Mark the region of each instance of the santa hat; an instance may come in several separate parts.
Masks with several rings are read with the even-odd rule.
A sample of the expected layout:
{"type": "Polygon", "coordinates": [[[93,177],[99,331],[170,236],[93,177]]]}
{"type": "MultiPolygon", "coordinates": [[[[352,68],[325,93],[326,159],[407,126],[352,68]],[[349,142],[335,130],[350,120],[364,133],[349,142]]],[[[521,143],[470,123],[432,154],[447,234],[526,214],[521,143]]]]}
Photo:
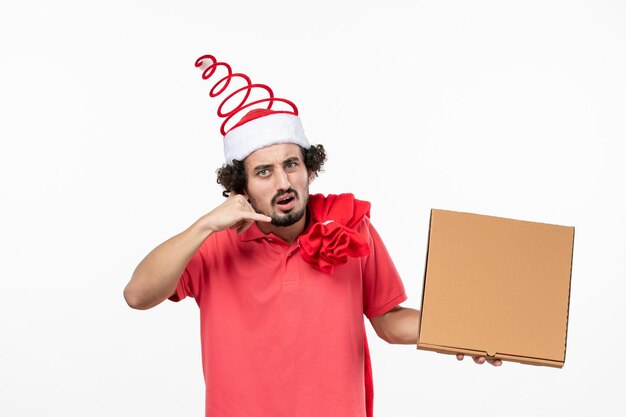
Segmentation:
{"type": "Polygon", "coordinates": [[[293,143],[308,149],[310,145],[307,139],[295,104],[289,100],[275,97],[271,88],[263,84],[253,84],[247,75],[240,73],[233,73],[229,64],[217,61],[212,55],[204,55],[196,60],[195,66],[204,70],[202,75],[202,79],[208,79],[220,68],[225,70],[225,75],[214,84],[209,93],[210,97],[215,97],[223,93],[234,80],[245,84],[238,88],[233,87],[232,92],[224,98],[217,111],[218,116],[224,118],[220,131],[224,138],[224,153],[227,164],[232,165],[234,160],[241,161],[256,150],[272,145],[284,143],[293,143]],[[251,108],[236,124],[226,130],[226,126],[233,117],[251,108]],[[276,103],[286,105],[291,108],[287,110],[273,110],[272,106],[276,103]],[[251,100],[251,93],[261,93],[264,97],[257,99],[251,100]],[[231,110],[224,111],[224,106],[230,104],[231,100],[236,103],[231,110]]]}

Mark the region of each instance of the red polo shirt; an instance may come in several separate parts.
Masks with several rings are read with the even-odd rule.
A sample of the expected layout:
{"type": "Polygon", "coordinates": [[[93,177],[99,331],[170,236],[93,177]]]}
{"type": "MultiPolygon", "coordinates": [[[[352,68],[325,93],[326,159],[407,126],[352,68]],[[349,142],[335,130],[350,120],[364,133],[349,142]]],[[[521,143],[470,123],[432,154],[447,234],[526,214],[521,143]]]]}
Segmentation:
{"type": "Polygon", "coordinates": [[[297,241],[290,245],[273,234],[264,235],[255,224],[239,236],[231,229],[210,235],[186,267],[172,300],[178,301],[188,296],[195,298],[201,313],[202,360],[206,386],[206,417],[366,417],[366,384],[371,382],[369,368],[369,355],[365,346],[363,313],[369,318],[382,314],[406,300],[403,284],[389,255],[378,234],[365,217],[356,229],[368,241],[371,251],[367,257],[349,258],[347,263],[336,267],[331,275],[315,269],[300,257],[297,241]]]}

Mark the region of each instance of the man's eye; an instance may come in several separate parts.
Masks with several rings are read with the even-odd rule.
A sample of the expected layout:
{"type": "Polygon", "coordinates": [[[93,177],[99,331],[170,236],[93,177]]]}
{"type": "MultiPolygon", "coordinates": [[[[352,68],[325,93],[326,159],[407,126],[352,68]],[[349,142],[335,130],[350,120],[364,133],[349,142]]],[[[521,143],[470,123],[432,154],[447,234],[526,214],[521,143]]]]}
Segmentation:
{"type": "Polygon", "coordinates": [[[259,171],[258,170],[257,175],[262,176],[267,176],[269,173],[269,171],[265,169],[259,171]]]}
{"type": "Polygon", "coordinates": [[[294,168],[298,165],[294,162],[290,162],[286,164],[287,168],[294,168]]]}

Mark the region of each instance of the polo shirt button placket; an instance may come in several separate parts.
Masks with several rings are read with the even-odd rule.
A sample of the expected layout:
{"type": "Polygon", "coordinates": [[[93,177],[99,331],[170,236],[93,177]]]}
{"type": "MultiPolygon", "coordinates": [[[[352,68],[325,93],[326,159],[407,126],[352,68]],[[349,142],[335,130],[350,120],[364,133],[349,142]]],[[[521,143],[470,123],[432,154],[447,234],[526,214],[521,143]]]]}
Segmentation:
{"type": "Polygon", "coordinates": [[[297,272],[297,265],[292,262],[295,262],[291,260],[292,256],[297,248],[288,247],[286,252],[283,252],[284,256],[283,261],[283,268],[284,273],[282,285],[283,291],[289,292],[293,291],[297,289],[299,285],[299,278],[297,272]]]}

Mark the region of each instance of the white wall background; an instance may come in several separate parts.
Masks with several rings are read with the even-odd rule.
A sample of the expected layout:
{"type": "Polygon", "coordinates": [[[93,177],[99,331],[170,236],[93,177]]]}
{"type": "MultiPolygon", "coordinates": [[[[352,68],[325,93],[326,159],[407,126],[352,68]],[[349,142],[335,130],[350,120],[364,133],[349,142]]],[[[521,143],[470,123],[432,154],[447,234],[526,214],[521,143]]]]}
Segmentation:
{"type": "Polygon", "coordinates": [[[223,162],[215,100],[208,100],[209,85],[193,65],[196,57],[209,52],[298,103],[311,141],[325,144],[330,156],[325,173],[314,184],[311,192],[351,192],[373,203],[372,217],[402,273],[409,296],[406,306],[419,307],[430,208],[434,207],[576,226],[567,362],[562,370],[509,363],[498,369],[404,346],[390,346],[371,337],[378,417],[482,415],[496,416],[617,415],[625,414],[623,373],[625,264],[624,141],[626,134],[626,3],[619,1],[319,1],[304,3],[283,0],[202,2],[128,1],[91,2],[79,1],[36,2],[3,0],[0,6],[0,284],[0,414],[4,416],[202,416],[204,404],[197,307],[191,299],[181,304],[167,303],[144,313],[127,308],[121,293],[137,263],[157,244],[179,232],[223,200],[213,172],[223,162]]]}

